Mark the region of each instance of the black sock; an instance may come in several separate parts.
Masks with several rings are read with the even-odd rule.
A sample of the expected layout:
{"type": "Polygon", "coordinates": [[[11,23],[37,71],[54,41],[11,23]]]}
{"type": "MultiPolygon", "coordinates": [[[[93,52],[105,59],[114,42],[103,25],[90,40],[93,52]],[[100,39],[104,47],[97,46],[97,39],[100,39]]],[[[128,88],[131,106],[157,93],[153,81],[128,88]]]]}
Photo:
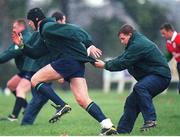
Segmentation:
{"type": "Polygon", "coordinates": [[[15,91],[11,91],[11,92],[16,98],[16,89],[15,91]]]}
{"type": "Polygon", "coordinates": [[[43,94],[53,102],[57,105],[61,105],[62,107],[65,106],[66,103],[56,94],[49,84],[45,83],[41,83],[37,84],[35,88],[36,88],[37,92],[41,92],[43,94]]]}
{"type": "Polygon", "coordinates": [[[21,109],[25,103],[26,101],[26,100],[20,97],[17,97],[15,103],[12,114],[17,118],[21,110],[21,109]]]}
{"type": "Polygon", "coordinates": [[[23,108],[25,109],[26,108],[28,103],[27,102],[25,98],[24,101],[22,105],[23,108]]]}
{"type": "Polygon", "coordinates": [[[102,122],[105,118],[106,120],[106,117],[103,113],[100,108],[96,103],[92,102],[91,102],[86,109],[87,112],[99,122],[102,122]]]}

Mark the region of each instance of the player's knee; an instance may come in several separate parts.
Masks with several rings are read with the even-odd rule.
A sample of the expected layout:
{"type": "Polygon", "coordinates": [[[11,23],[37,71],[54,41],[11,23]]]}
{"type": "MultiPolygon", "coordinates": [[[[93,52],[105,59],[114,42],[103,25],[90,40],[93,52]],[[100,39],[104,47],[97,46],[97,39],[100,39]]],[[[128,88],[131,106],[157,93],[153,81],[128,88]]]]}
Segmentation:
{"type": "Polygon", "coordinates": [[[142,91],[145,90],[145,89],[146,88],[138,84],[136,84],[133,89],[133,92],[137,93],[138,95],[144,92],[142,91]]]}
{"type": "Polygon", "coordinates": [[[31,81],[32,87],[35,87],[39,82],[36,76],[34,76],[36,75],[32,76],[31,81]]]}
{"type": "Polygon", "coordinates": [[[16,92],[16,96],[21,98],[25,98],[26,96],[26,92],[20,88],[17,88],[16,92]]]}
{"type": "Polygon", "coordinates": [[[23,94],[26,93],[31,90],[31,83],[29,82],[27,83],[23,83],[22,85],[22,82],[20,86],[19,84],[18,87],[16,89],[17,91],[23,94]]]}

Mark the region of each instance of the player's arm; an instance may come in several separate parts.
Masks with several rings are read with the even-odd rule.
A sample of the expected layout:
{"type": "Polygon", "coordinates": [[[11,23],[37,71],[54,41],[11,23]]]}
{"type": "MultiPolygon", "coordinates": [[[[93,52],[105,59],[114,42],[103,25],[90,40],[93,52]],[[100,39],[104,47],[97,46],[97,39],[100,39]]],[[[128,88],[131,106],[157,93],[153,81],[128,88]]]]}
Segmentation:
{"type": "Polygon", "coordinates": [[[179,46],[180,48],[180,35],[178,34],[174,40],[173,42],[175,42],[176,46],[179,46]]]}
{"type": "Polygon", "coordinates": [[[89,34],[84,30],[82,28],[80,32],[79,30],[79,36],[84,35],[84,37],[82,36],[80,40],[82,40],[82,42],[85,46],[87,48],[87,52],[88,56],[91,55],[95,57],[95,58],[99,58],[102,54],[102,51],[98,48],[95,46],[94,45],[92,41],[92,39],[90,35],[91,34],[89,34]]]}
{"type": "Polygon", "coordinates": [[[13,59],[14,56],[11,54],[10,53],[8,49],[6,50],[1,53],[0,54],[0,64],[2,64],[12,59],[13,59]]]}
{"type": "Polygon", "coordinates": [[[74,35],[74,38],[78,41],[82,42],[85,46],[86,47],[88,56],[91,55],[96,58],[98,58],[102,55],[102,51],[98,48],[95,46],[94,45],[93,41],[92,43],[92,39],[90,35],[91,34],[89,34],[84,30],[81,28],[76,28],[80,30],[76,31],[75,30],[76,35],[75,33],[76,37],[74,35]]]}
{"type": "Polygon", "coordinates": [[[14,47],[14,44],[12,45],[4,51],[1,53],[0,54],[0,62],[1,64],[6,62],[18,56],[18,55],[22,55],[22,52],[14,47]]]}
{"type": "Polygon", "coordinates": [[[41,36],[45,38],[52,37],[60,37],[76,41],[81,42],[84,44],[87,50],[88,57],[90,54],[96,58],[101,56],[102,55],[102,51],[94,46],[93,42],[92,41],[91,37],[86,31],[79,27],[74,25],[68,24],[60,24],[52,21],[47,19],[47,20],[42,21],[42,23],[40,25],[40,30],[41,36]]]}
{"type": "Polygon", "coordinates": [[[82,29],[81,28],[71,24],[60,24],[51,20],[52,19],[45,19],[41,22],[40,27],[40,32],[41,36],[45,38],[45,39],[51,37],[60,37],[76,41],[84,43],[87,48],[92,45],[91,39],[87,33],[88,32],[86,32],[82,29]]]}
{"type": "MultiPolygon", "coordinates": [[[[96,58],[100,57],[102,54],[102,52],[99,48],[95,47],[93,41],[92,43],[92,38],[88,32],[87,32],[83,29],[77,26],[73,25],[71,26],[74,27],[71,31],[72,31],[72,35],[70,37],[74,40],[77,41],[82,42],[85,46],[86,47],[88,56],[91,55],[96,58]]],[[[68,35],[69,35],[69,33],[67,33],[68,35]]],[[[68,37],[70,36],[68,36],[66,36],[68,37]]]]}
{"type": "Polygon", "coordinates": [[[44,44],[39,44],[43,41],[38,41],[40,42],[35,42],[37,43],[30,45],[32,44],[27,43],[23,45],[25,46],[21,47],[24,54],[30,57],[30,58],[37,59],[47,54],[48,53],[48,49],[47,48],[44,44]]]}
{"type": "Polygon", "coordinates": [[[138,61],[145,55],[143,50],[135,48],[137,47],[133,45],[127,49],[124,53],[117,57],[111,60],[107,61],[103,63],[104,62],[100,61],[95,62],[95,66],[99,68],[102,68],[102,65],[104,69],[111,71],[120,71],[128,68],[134,64],[138,61]]]}
{"type": "Polygon", "coordinates": [[[167,40],[166,43],[166,50],[164,55],[167,61],[169,62],[173,57],[172,52],[171,54],[170,47],[172,46],[172,42],[169,40],[167,40]]]}

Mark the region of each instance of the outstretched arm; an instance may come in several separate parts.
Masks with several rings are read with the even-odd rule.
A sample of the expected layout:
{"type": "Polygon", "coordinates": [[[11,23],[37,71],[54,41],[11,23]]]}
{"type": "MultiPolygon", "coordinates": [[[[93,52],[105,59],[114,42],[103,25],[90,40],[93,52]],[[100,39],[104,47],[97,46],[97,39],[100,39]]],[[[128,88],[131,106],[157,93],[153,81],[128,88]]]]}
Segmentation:
{"type": "Polygon", "coordinates": [[[14,44],[12,45],[4,51],[1,53],[0,54],[0,64],[4,63],[12,59],[17,57],[18,55],[22,55],[22,52],[18,49],[15,48],[14,44]]]}
{"type": "Polygon", "coordinates": [[[137,62],[142,58],[145,56],[146,52],[142,49],[137,49],[135,45],[134,47],[133,45],[127,49],[124,53],[117,57],[108,61],[104,62],[100,60],[97,60],[97,62],[95,62],[95,66],[99,68],[103,68],[110,71],[121,71],[128,68],[133,65],[137,62]]]}
{"type": "Polygon", "coordinates": [[[54,36],[55,37],[60,37],[76,41],[83,43],[85,46],[86,47],[88,56],[91,55],[95,57],[96,58],[100,57],[102,55],[102,51],[94,46],[91,36],[83,29],[75,25],[69,24],[61,24],[54,22],[49,22],[45,20],[41,23],[40,27],[42,29],[40,30],[41,34],[41,36],[46,38],[54,36]]]}

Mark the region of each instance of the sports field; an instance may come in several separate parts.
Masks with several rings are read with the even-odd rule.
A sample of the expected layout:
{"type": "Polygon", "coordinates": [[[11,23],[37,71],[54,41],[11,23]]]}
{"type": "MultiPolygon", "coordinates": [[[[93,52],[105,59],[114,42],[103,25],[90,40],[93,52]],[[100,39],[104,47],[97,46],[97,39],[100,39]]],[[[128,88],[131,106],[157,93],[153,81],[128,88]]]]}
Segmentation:
{"type": "MultiPolygon", "coordinates": [[[[61,120],[54,124],[49,124],[48,119],[52,116],[55,111],[51,106],[49,101],[44,107],[38,116],[33,126],[20,126],[20,121],[22,118],[22,113],[20,116],[18,122],[0,121],[0,136],[8,135],[12,135],[17,136],[15,135],[33,136],[38,135],[54,136],[67,135],[71,136],[78,135],[91,136],[100,134],[100,126],[94,119],[90,117],[88,113],[87,113],[77,105],[74,99],[72,94],[68,91],[65,93],[60,90],[59,95],[67,101],[72,108],[72,111],[68,115],[64,116],[61,120]]],[[[171,136],[172,135],[180,135],[180,96],[174,91],[168,91],[167,95],[161,95],[155,98],[154,102],[157,110],[158,118],[158,124],[157,128],[151,130],[150,132],[141,133],[138,129],[142,126],[143,122],[141,115],[140,114],[138,118],[133,131],[130,135],[142,135],[140,136],[149,135],[154,135],[158,136],[165,135],[171,136]]],[[[93,90],[94,91],[90,91],[90,95],[95,102],[100,105],[102,109],[108,117],[110,117],[115,125],[117,125],[119,119],[123,111],[123,105],[125,100],[128,95],[127,91],[123,94],[118,94],[114,91],[112,91],[108,94],[105,94],[98,90],[97,91],[93,90]]],[[[13,95],[9,96],[5,96],[0,93],[0,117],[7,116],[11,112],[12,106],[15,100],[13,95]]],[[[28,98],[30,100],[30,94],[28,98]]]]}

